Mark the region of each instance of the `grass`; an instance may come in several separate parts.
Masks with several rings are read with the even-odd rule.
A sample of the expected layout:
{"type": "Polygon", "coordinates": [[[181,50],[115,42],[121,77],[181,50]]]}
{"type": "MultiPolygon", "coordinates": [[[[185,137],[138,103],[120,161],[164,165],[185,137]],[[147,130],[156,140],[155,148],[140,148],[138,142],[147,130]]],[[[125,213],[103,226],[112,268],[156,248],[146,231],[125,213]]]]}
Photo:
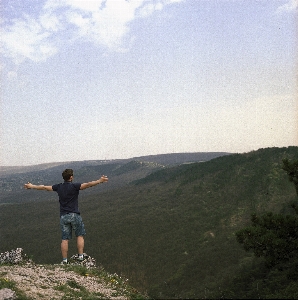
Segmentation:
{"type": "MultiPolygon", "coordinates": [[[[62,267],[66,269],[66,270],[74,272],[82,276],[89,276],[96,277],[102,282],[111,287],[117,291],[112,296],[118,296],[120,295],[125,296],[130,299],[147,299],[147,296],[142,295],[138,291],[127,284],[128,280],[123,278],[116,274],[110,274],[101,267],[88,269],[84,266],[72,265],[67,265],[62,267]]],[[[69,291],[69,287],[72,288],[80,289],[81,293],[83,292],[84,288],[79,286],[76,287],[77,283],[68,281],[67,283],[68,287],[64,287],[69,291]]],[[[90,296],[98,297],[100,293],[88,294],[86,293],[83,299],[94,299],[92,298],[84,298],[87,297],[92,297],[90,296]]],[[[93,298],[96,299],[102,299],[100,298],[93,298]]]]}
{"type": "Polygon", "coordinates": [[[76,281],[72,280],[68,280],[65,284],[56,286],[55,289],[64,293],[64,295],[61,299],[104,299],[102,294],[98,295],[98,293],[91,293],[87,291],[84,287],[79,285],[76,281]]]}
{"type": "MultiPolygon", "coordinates": [[[[15,282],[11,281],[8,279],[4,277],[0,277],[0,290],[6,288],[15,291],[16,295],[18,300],[30,300],[23,292],[16,288],[16,286],[15,282]]],[[[0,276],[5,276],[5,273],[1,273],[0,276]]]]}

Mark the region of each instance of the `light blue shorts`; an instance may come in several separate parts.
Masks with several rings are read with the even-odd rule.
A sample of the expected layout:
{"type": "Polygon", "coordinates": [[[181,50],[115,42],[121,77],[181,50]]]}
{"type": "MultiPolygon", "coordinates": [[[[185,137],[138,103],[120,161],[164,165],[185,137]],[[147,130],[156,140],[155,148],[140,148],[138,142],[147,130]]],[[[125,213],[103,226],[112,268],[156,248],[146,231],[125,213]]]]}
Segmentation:
{"type": "Polygon", "coordinates": [[[60,225],[62,233],[62,240],[68,240],[72,238],[72,230],[74,230],[76,237],[86,235],[86,234],[84,226],[82,219],[80,215],[76,213],[67,213],[69,214],[62,215],[60,218],[60,225]]]}

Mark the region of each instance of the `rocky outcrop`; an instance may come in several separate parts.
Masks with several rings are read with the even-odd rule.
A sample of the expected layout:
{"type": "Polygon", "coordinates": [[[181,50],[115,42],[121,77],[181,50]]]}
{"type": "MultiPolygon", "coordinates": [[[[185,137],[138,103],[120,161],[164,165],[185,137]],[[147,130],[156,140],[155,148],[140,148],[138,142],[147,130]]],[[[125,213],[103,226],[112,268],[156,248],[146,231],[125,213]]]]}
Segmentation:
{"type": "MultiPolygon", "coordinates": [[[[18,264],[31,263],[32,265],[33,261],[29,259],[27,255],[23,253],[23,249],[21,248],[17,248],[17,249],[5,252],[0,254],[0,265],[3,264],[13,264],[13,265],[18,264]]],[[[84,252],[84,257],[83,261],[79,261],[77,255],[73,255],[69,260],[69,265],[81,265],[86,267],[87,268],[95,268],[96,266],[96,260],[85,253],[84,252]]]]}
{"type": "Polygon", "coordinates": [[[16,298],[16,293],[10,289],[6,288],[0,290],[0,300],[15,300],[16,298]]]}
{"type": "Polygon", "coordinates": [[[96,267],[96,263],[95,259],[85,254],[84,261],[78,261],[77,256],[73,255],[66,266],[61,264],[53,265],[40,265],[36,264],[24,254],[22,247],[17,249],[0,254],[0,300],[12,300],[17,299],[20,294],[27,299],[61,299],[67,297],[67,299],[84,299],[85,296],[89,299],[129,299],[131,291],[135,293],[136,291],[128,286],[117,274],[111,275],[107,273],[101,268],[96,267]],[[76,265],[82,265],[85,268],[79,268],[80,272],[76,272],[76,265]],[[14,287],[8,288],[4,283],[10,283],[14,287]]]}
{"type": "Polygon", "coordinates": [[[96,260],[93,258],[89,256],[85,253],[84,252],[84,257],[83,261],[79,261],[78,258],[78,256],[76,255],[71,256],[71,258],[69,260],[69,264],[72,265],[80,265],[84,266],[89,269],[90,268],[96,268],[96,260]]]}
{"type": "Polygon", "coordinates": [[[17,249],[5,252],[0,254],[0,264],[18,264],[26,262],[31,262],[31,260],[23,253],[23,249],[21,248],[17,248],[17,249]]]}

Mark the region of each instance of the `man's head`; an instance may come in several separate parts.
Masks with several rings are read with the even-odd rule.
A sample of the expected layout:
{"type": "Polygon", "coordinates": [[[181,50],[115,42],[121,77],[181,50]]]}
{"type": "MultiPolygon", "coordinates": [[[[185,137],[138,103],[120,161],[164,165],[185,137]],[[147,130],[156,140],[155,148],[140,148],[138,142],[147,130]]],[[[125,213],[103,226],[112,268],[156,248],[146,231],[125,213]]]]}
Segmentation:
{"type": "Polygon", "coordinates": [[[73,170],[71,169],[65,169],[62,174],[62,176],[65,181],[69,181],[70,179],[73,175],[73,170]]]}

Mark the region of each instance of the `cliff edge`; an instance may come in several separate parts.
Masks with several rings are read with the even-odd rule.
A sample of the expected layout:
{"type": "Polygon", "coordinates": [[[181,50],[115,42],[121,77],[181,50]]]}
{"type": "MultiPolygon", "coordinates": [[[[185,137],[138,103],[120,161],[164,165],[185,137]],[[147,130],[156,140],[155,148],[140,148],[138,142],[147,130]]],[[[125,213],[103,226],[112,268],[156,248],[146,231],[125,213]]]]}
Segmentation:
{"type": "Polygon", "coordinates": [[[75,256],[71,257],[68,265],[42,265],[36,264],[24,253],[21,247],[16,249],[0,254],[0,300],[8,300],[21,299],[25,300],[38,299],[131,299],[146,299],[147,297],[143,296],[127,284],[127,280],[123,279],[116,274],[109,274],[101,267],[97,267],[95,259],[89,257],[83,262],[79,262],[75,260],[75,256]]]}

